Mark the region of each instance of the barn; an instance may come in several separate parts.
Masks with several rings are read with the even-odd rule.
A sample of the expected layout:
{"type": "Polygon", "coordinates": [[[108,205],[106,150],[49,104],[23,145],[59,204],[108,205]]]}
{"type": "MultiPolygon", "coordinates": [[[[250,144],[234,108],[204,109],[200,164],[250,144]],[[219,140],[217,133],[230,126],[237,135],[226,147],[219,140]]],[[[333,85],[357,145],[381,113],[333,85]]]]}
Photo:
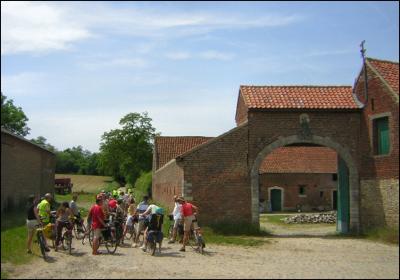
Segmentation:
{"type": "Polygon", "coordinates": [[[54,193],[54,181],[56,158],[54,153],[36,144],[3,128],[1,130],[1,211],[11,210],[25,206],[27,198],[30,194],[41,196],[47,193],[54,193]]]}

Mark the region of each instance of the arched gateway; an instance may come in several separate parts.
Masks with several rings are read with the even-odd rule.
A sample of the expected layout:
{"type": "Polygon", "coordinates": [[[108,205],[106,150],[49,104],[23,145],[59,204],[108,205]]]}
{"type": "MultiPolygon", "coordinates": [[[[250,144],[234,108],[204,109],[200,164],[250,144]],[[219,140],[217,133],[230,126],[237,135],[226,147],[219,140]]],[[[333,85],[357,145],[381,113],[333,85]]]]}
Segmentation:
{"type": "Polygon", "coordinates": [[[327,137],[324,137],[313,135],[306,139],[303,138],[298,135],[294,135],[286,137],[281,137],[277,140],[263,148],[258,154],[251,169],[252,223],[259,224],[259,173],[260,165],[267,155],[277,148],[295,144],[314,144],[328,147],[336,151],[338,155],[339,167],[339,195],[338,193],[339,200],[337,228],[339,232],[346,233],[350,231],[353,232],[359,232],[359,181],[357,168],[355,163],[347,149],[338,144],[327,137]],[[349,172],[346,172],[347,168],[349,172]]]}
{"type": "MultiPolygon", "coordinates": [[[[235,118],[237,126],[229,131],[217,137],[156,137],[153,161],[153,183],[152,187],[153,199],[173,208],[173,195],[182,195],[201,209],[198,218],[201,225],[216,223],[224,221],[236,224],[243,222],[259,225],[260,198],[259,187],[260,166],[267,155],[276,151],[296,149],[309,151],[311,157],[316,150],[311,146],[322,146],[335,151],[338,158],[338,176],[331,176],[338,184],[337,208],[338,212],[337,229],[341,232],[358,233],[372,227],[385,226],[398,227],[399,200],[398,173],[398,77],[398,63],[368,59],[365,64],[368,68],[369,100],[362,99],[366,95],[362,72],[353,89],[349,86],[241,86],[239,91],[235,118]]],[[[292,189],[288,187],[284,192],[277,189],[273,192],[275,210],[281,208],[286,200],[280,200],[283,194],[288,195],[288,206],[292,189]]],[[[263,191],[274,186],[286,188],[286,186],[274,181],[261,186],[263,191]]],[[[304,199],[303,187],[299,185],[297,198],[304,199]]],[[[317,190],[314,183],[312,189],[317,190]]],[[[292,207],[294,199],[290,201],[292,207]]]]}

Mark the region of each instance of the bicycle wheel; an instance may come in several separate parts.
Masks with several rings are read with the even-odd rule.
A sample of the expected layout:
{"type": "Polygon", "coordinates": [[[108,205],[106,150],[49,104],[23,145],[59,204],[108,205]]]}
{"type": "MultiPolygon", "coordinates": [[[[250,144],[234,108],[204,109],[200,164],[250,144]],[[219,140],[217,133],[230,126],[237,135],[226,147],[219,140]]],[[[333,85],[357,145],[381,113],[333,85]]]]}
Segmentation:
{"type": "Polygon", "coordinates": [[[129,226],[127,230],[126,237],[126,239],[131,240],[133,240],[134,241],[136,237],[136,231],[133,225],[131,226],[129,226]]]}
{"type": "Polygon", "coordinates": [[[199,253],[203,254],[204,252],[205,244],[203,239],[202,236],[197,236],[197,241],[198,249],[199,253]]]}
{"type": "Polygon", "coordinates": [[[192,249],[196,249],[197,247],[197,243],[195,235],[193,231],[190,231],[188,242],[188,245],[192,247],[192,249]]]}
{"type": "Polygon", "coordinates": [[[72,231],[65,231],[63,235],[62,242],[62,244],[65,250],[69,250],[68,251],[70,255],[72,252],[72,231]]]}
{"type": "Polygon", "coordinates": [[[37,239],[40,247],[41,253],[44,259],[46,259],[46,253],[45,248],[46,248],[45,246],[43,232],[40,230],[38,230],[37,233],[37,239]]]}
{"type": "Polygon", "coordinates": [[[90,228],[89,231],[88,237],[90,246],[93,247],[94,232],[92,228],[90,228]]]}
{"type": "Polygon", "coordinates": [[[109,240],[105,240],[105,245],[107,250],[110,254],[114,254],[117,248],[118,244],[118,242],[115,230],[113,228],[111,231],[111,236],[107,239],[109,240]]]}

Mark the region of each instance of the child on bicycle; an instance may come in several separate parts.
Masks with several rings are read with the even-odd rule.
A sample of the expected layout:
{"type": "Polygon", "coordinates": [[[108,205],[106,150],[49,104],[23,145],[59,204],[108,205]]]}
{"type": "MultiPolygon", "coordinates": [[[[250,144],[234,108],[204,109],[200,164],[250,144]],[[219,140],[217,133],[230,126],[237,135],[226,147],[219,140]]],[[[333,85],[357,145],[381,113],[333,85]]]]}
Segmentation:
{"type": "Polygon", "coordinates": [[[62,238],[62,231],[65,226],[67,230],[71,230],[73,226],[71,222],[74,216],[70,208],[69,207],[69,203],[67,202],[63,202],[58,209],[56,214],[57,218],[56,221],[56,231],[57,229],[56,238],[55,249],[57,252],[59,244],[62,238]]]}

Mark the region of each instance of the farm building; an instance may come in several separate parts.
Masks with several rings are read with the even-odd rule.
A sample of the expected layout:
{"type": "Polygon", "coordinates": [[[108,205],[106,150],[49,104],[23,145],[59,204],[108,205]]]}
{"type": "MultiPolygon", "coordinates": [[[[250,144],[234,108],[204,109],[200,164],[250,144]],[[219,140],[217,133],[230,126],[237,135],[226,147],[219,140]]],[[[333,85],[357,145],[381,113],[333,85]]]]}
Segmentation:
{"type": "MultiPolygon", "coordinates": [[[[315,199],[326,198],[326,202],[320,201],[321,206],[329,204],[329,192],[337,191],[337,227],[340,232],[358,233],[371,227],[382,226],[399,227],[399,180],[398,121],[399,95],[398,91],[399,63],[367,58],[353,86],[240,86],[235,117],[237,126],[220,136],[193,143],[171,153],[162,136],[155,141],[152,190],[154,199],[172,207],[173,194],[182,195],[200,207],[200,223],[207,224],[222,221],[259,223],[260,199],[278,201],[268,196],[268,189],[279,198],[287,198],[286,203],[281,201],[281,206],[291,208],[295,204],[303,204],[309,190],[315,188],[315,199]],[[273,171],[274,166],[268,165],[268,157],[291,151],[288,157],[290,164],[303,160],[303,165],[307,158],[298,158],[299,149],[312,149],[305,154],[315,159],[318,149],[328,149],[335,152],[318,159],[336,163],[317,173],[306,167],[284,186],[288,176],[296,173],[273,171]],[[289,196],[278,196],[277,186],[282,190],[286,187],[297,192],[297,198],[290,201],[289,196]],[[301,174],[308,174],[307,183],[298,184],[301,174]],[[332,174],[336,168],[337,178],[332,174]],[[367,84],[364,78],[365,69],[367,78],[367,84]]],[[[279,167],[284,168],[284,160],[279,167]]],[[[333,198],[330,203],[334,209],[333,198]]]]}
{"type": "Polygon", "coordinates": [[[337,184],[337,155],[335,151],[324,147],[282,147],[276,149],[267,156],[262,163],[259,170],[260,176],[260,200],[262,203],[263,212],[278,211],[290,211],[299,210],[303,211],[320,210],[336,210],[337,184]]]}
{"type": "Polygon", "coordinates": [[[2,128],[1,131],[1,211],[8,209],[15,209],[16,207],[25,206],[27,197],[31,194],[39,195],[43,195],[48,192],[54,194],[54,180],[56,159],[55,154],[31,142],[24,138],[14,134],[7,130],[2,128]]]}

